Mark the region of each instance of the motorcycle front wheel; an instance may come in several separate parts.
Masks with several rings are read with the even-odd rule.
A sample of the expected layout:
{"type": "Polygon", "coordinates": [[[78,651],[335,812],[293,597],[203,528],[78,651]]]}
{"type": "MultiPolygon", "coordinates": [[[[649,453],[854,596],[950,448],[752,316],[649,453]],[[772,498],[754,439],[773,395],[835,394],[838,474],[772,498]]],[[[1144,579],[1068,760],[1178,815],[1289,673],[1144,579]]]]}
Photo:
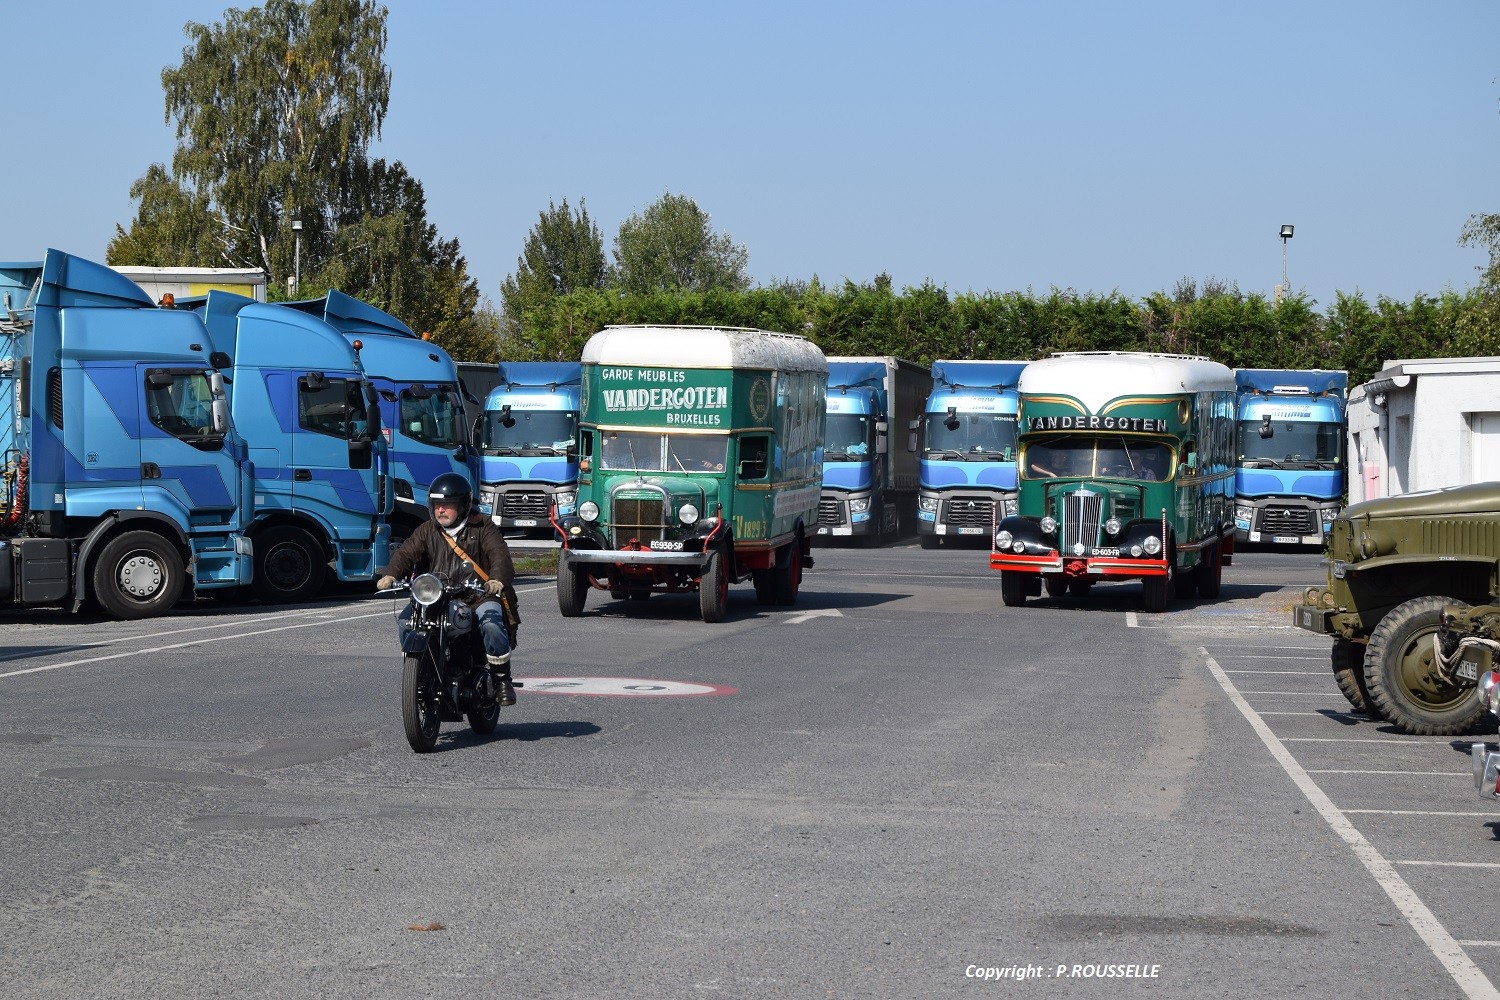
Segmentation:
{"type": "Polygon", "coordinates": [[[435,746],[441,726],[437,689],[438,677],[428,652],[404,656],[402,694],[402,717],[406,737],[412,749],[418,753],[429,753],[435,746]]]}
{"type": "Polygon", "coordinates": [[[477,735],[486,736],[493,734],[496,729],[500,712],[500,707],[497,696],[488,699],[468,712],[466,718],[471,728],[477,735]]]}

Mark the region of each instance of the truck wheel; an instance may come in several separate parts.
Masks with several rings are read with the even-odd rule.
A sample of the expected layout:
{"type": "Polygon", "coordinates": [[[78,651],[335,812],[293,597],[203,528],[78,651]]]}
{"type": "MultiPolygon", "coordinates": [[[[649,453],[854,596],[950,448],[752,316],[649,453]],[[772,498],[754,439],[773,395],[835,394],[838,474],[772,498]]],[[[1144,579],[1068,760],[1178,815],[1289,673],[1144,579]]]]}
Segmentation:
{"type": "Polygon", "coordinates": [[[573,567],[571,558],[567,550],[561,550],[557,570],[556,589],[560,613],[564,617],[579,617],[584,609],[590,587],[587,575],[578,571],[573,567]]]}
{"type": "Polygon", "coordinates": [[[778,566],[772,571],[774,596],[775,603],[780,606],[792,606],[797,602],[802,576],[801,549],[800,542],[793,542],[790,546],[785,566],[778,566]]]}
{"type": "Polygon", "coordinates": [[[699,582],[700,611],[702,619],[705,623],[717,623],[723,621],[727,604],[728,578],[723,551],[714,551],[710,555],[699,582]]]}
{"type": "Polygon", "coordinates": [[[919,540],[921,548],[929,550],[940,548],[943,540],[940,536],[923,534],[919,536],[919,540]]]}
{"type": "Polygon", "coordinates": [[[1145,612],[1154,614],[1165,612],[1169,601],[1169,594],[1175,590],[1175,567],[1169,560],[1168,567],[1168,575],[1164,576],[1142,578],[1142,608],[1145,612]]]}
{"type": "Polygon", "coordinates": [[[1433,637],[1439,627],[1442,608],[1446,605],[1469,606],[1463,602],[1440,596],[1427,596],[1405,602],[1387,613],[1372,633],[1364,656],[1364,677],[1370,701],[1380,713],[1402,731],[1414,735],[1453,735],[1468,732],[1484,714],[1476,685],[1455,685],[1440,677],[1434,660],[1433,637]]]}
{"type": "Polygon", "coordinates": [[[183,594],[187,569],[180,554],[163,536],[147,531],[129,531],[109,541],[94,561],[92,576],[93,595],[104,612],[119,620],[135,620],[166,614],[183,594]]]}
{"type": "Polygon", "coordinates": [[[1216,541],[1212,547],[1204,550],[1194,576],[1198,596],[1202,598],[1216,598],[1220,595],[1222,575],[1222,560],[1220,550],[1220,542],[1216,541]]]}
{"type": "Polygon", "coordinates": [[[1094,583],[1093,579],[1085,578],[1075,578],[1069,581],[1068,586],[1069,593],[1075,597],[1085,597],[1090,593],[1094,583]]]}
{"type": "Polygon", "coordinates": [[[1068,580],[1062,576],[1048,576],[1044,578],[1043,585],[1047,596],[1054,598],[1062,597],[1068,593],[1068,580]]]}
{"type": "Polygon", "coordinates": [[[1203,556],[1200,555],[1199,563],[1191,569],[1184,570],[1177,564],[1175,553],[1172,562],[1172,585],[1171,590],[1174,597],[1181,599],[1193,598],[1197,593],[1197,580],[1199,572],[1203,564],[1203,556]]]}
{"type": "Polygon", "coordinates": [[[766,606],[775,604],[775,569],[758,569],[752,571],[752,579],[758,604],[766,606]]]}
{"type": "Polygon", "coordinates": [[[1370,701],[1364,677],[1364,649],[1360,644],[1341,638],[1335,638],[1331,654],[1331,662],[1336,684],[1354,709],[1378,718],[1379,714],[1370,701]]]}
{"type": "Polygon", "coordinates": [[[1025,604],[1028,594],[1028,582],[1025,576],[1019,572],[1001,570],[1001,593],[1003,604],[1008,607],[1018,607],[1025,604]]]}
{"type": "Polygon", "coordinates": [[[254,538],[254,571],[251,586],[255,596],[265,603],[291,603],[307,600],[321,592],[327,574],[327,559],[323,548],[309,532],[293,526],[273,526],[254,538]]]}

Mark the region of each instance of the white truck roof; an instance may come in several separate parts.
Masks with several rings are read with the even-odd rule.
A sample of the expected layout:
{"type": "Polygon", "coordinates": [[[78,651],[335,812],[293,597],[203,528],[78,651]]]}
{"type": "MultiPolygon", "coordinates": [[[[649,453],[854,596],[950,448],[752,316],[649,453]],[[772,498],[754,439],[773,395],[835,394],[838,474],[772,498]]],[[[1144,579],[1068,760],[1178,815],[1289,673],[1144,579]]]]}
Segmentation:
{"type": "Polygon", "coordinates": [[[1233,394],[1237,388],[1233,369],[1203,357],[1139,352],[1076,352],[1059,353],[1027,365],[1019,379],[1019,392],[1023,394],[1058,393],[1076,398],[1093,413],[1110,401],[1127,395],[1160,395],[1219,390],[1233,394]]]}
{"type": "Polygon", "coordinates": [[[591,337],[582,353],[582,363],[609,366],[657,366],[677,368],[751,369],[762,370],[827,372],[827,364],[822,350],[802,336],[743,328],[657,325],[608,326],[591,337]]]}

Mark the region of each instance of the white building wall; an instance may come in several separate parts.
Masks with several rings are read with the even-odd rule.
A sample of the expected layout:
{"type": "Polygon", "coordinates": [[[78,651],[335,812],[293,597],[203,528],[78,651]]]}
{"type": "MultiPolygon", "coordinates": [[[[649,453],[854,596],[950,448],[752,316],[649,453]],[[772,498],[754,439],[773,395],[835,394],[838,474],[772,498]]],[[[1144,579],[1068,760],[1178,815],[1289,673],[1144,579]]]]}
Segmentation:
{"type": "Polygon", "coordinates": [[[1350,472],[1349,494],[1351,502],[1489,480],[1500,480],[1500,357],[1391,361],[1369,382],[1351,391],[1348,405],[1350,472]]]}

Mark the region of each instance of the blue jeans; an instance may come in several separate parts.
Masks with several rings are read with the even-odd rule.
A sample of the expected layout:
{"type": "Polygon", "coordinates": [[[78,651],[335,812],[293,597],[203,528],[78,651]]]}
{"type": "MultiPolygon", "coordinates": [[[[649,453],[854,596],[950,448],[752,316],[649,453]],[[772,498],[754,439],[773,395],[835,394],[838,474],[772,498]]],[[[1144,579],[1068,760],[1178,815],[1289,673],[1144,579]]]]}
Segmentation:
{"type": "MultiPolygon", "coordinates": [[[[472,612],[468,606],[456,601],[449,605],[450,622],[461,622],[464,617],[472,615],[477,617],[479,631],[486,655],[496,657],[507,657],[510,651],[508,632],[505,626],[503,607],[497,599],[485,599],[472,612]]],[[[409,602],[397,617],[398,634],[402,643],[410,630],[409,622],[415,606],[409,602]]]]}

